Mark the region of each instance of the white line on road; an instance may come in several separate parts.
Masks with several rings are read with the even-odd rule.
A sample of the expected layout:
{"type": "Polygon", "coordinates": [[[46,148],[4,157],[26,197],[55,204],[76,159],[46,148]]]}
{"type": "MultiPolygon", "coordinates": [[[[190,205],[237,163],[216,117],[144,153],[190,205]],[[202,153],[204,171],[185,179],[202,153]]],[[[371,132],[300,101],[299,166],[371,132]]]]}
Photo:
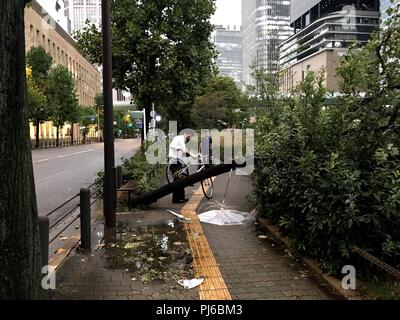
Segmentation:
{"type": "Polygon", "coordinates": [[[70,156],[77,155],[81,154],[95,151],[95,149],[89,149],[91,150],[87,150],[79,152],[72,153],[60,155],[55,157],[42,159],[40,160],[33,161],[33,163],[39,163],[51,160],[56,159],[62,158],[70,156]]]}
{"type": "Polygon", "coordinates": [[[46,177],[42,178],[38,180],[36,180],[36,183],[38,183],[49,179],[54,177],[65,173],[69,171],[71,171],[71,169],[67,169],[67,170],[62,171],[56,174],[46,177]]]}

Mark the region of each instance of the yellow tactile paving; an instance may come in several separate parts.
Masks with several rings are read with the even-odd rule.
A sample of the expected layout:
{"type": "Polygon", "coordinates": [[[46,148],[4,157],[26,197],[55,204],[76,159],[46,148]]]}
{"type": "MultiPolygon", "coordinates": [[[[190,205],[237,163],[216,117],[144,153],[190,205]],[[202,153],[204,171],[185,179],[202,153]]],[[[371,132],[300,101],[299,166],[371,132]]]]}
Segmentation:
{"type": "Polygon", "coordinates": [[[191,219],[191,223],[185,224],[188,239],[193,255],[193,264],[195,271],[197,277],[204,277],[204,282],[200,285],[199,290],[200,300],[232,300],[230,293],[225,283],[211,249],[200,222],[195,211],[203,197],[203,192],[201,187],[199,187],[190,199],[190,201],[182,208],[181,213],[186,217],[191,219]]]}
{"type": "Polygon", "coordinates": [[[80,240],[80,236],[71,236],[64,244],[63,248],[59,248],[61,249],[59,253],[54,254],[52,258],[50,259],[48,263],[52,268],[57,269],[58,269],[60,265],[64,262],[65,259],[80,240]]]}

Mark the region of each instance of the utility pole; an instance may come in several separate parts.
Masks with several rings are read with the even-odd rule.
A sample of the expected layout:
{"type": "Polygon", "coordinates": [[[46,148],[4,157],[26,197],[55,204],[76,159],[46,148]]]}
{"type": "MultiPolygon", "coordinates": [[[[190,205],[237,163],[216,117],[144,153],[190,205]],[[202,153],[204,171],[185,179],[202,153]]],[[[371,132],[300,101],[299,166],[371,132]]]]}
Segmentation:
{"type": "Polygon", "coordinates": [[[116,225],[116,186],[115,167],[114,140],[113,111],[112,90],[112,63],[111,40],[111,33],[110,0],[102,0],[102,22],[103,44],[103,88],[104,110],[104,165],[105,169],[104,182],[104,215],[106,228],[114,228],[116,225]]]}

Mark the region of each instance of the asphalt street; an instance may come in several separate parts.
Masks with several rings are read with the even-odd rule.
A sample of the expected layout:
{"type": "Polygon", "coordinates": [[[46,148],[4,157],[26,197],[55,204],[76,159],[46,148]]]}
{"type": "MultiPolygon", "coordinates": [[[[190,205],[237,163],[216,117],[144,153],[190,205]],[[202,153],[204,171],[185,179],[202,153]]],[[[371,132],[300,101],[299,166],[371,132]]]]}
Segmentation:
{"type": "MultiPolygon", "coordinates": [[[[70,198],[79,193],[80,188],[89,186],[93,183],[97,172],[104,168],[104,147],[103,143],[92,144],[82,145],[60,148],[33,150],[32,153],[36,190],[38,209],[39,215],[45,215],[70,198]]],[[[121,163],[121,157],[130,158],[140,146],[140,139],[123,139],[115,141],[115,160],[117,165],[121,163]]]]}

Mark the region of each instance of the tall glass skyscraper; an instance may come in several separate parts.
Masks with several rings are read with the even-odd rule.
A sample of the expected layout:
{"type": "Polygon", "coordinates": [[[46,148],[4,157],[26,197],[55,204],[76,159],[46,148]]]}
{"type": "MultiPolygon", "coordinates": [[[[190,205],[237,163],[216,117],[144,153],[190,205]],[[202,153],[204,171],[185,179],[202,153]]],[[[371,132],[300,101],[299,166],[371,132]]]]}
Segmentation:
{"type": "Polygon", "coordinates": [[[243,43],[243,74],[242,79],[245,84],[254,84],[254,79],[252,79],[250,66],[256,59],[260,65],[264,66],[269,74],[274,75],[278,70],[278,63],[279,55],[278,46],[290,36],[293,32],[290,26],[290,0],[242,0],[242,21],[243,43]]]}
{"type": "Polygon", "coordinates": [[[239,89],[241,88],[242,74],[242,33],[240,27],[227,28],[220,26],[216,26],[215,30],[213,34],[213,42],[215,45],[218,55],[216,62],[220,75],[232,78],[235,82],[239,89]]]}

